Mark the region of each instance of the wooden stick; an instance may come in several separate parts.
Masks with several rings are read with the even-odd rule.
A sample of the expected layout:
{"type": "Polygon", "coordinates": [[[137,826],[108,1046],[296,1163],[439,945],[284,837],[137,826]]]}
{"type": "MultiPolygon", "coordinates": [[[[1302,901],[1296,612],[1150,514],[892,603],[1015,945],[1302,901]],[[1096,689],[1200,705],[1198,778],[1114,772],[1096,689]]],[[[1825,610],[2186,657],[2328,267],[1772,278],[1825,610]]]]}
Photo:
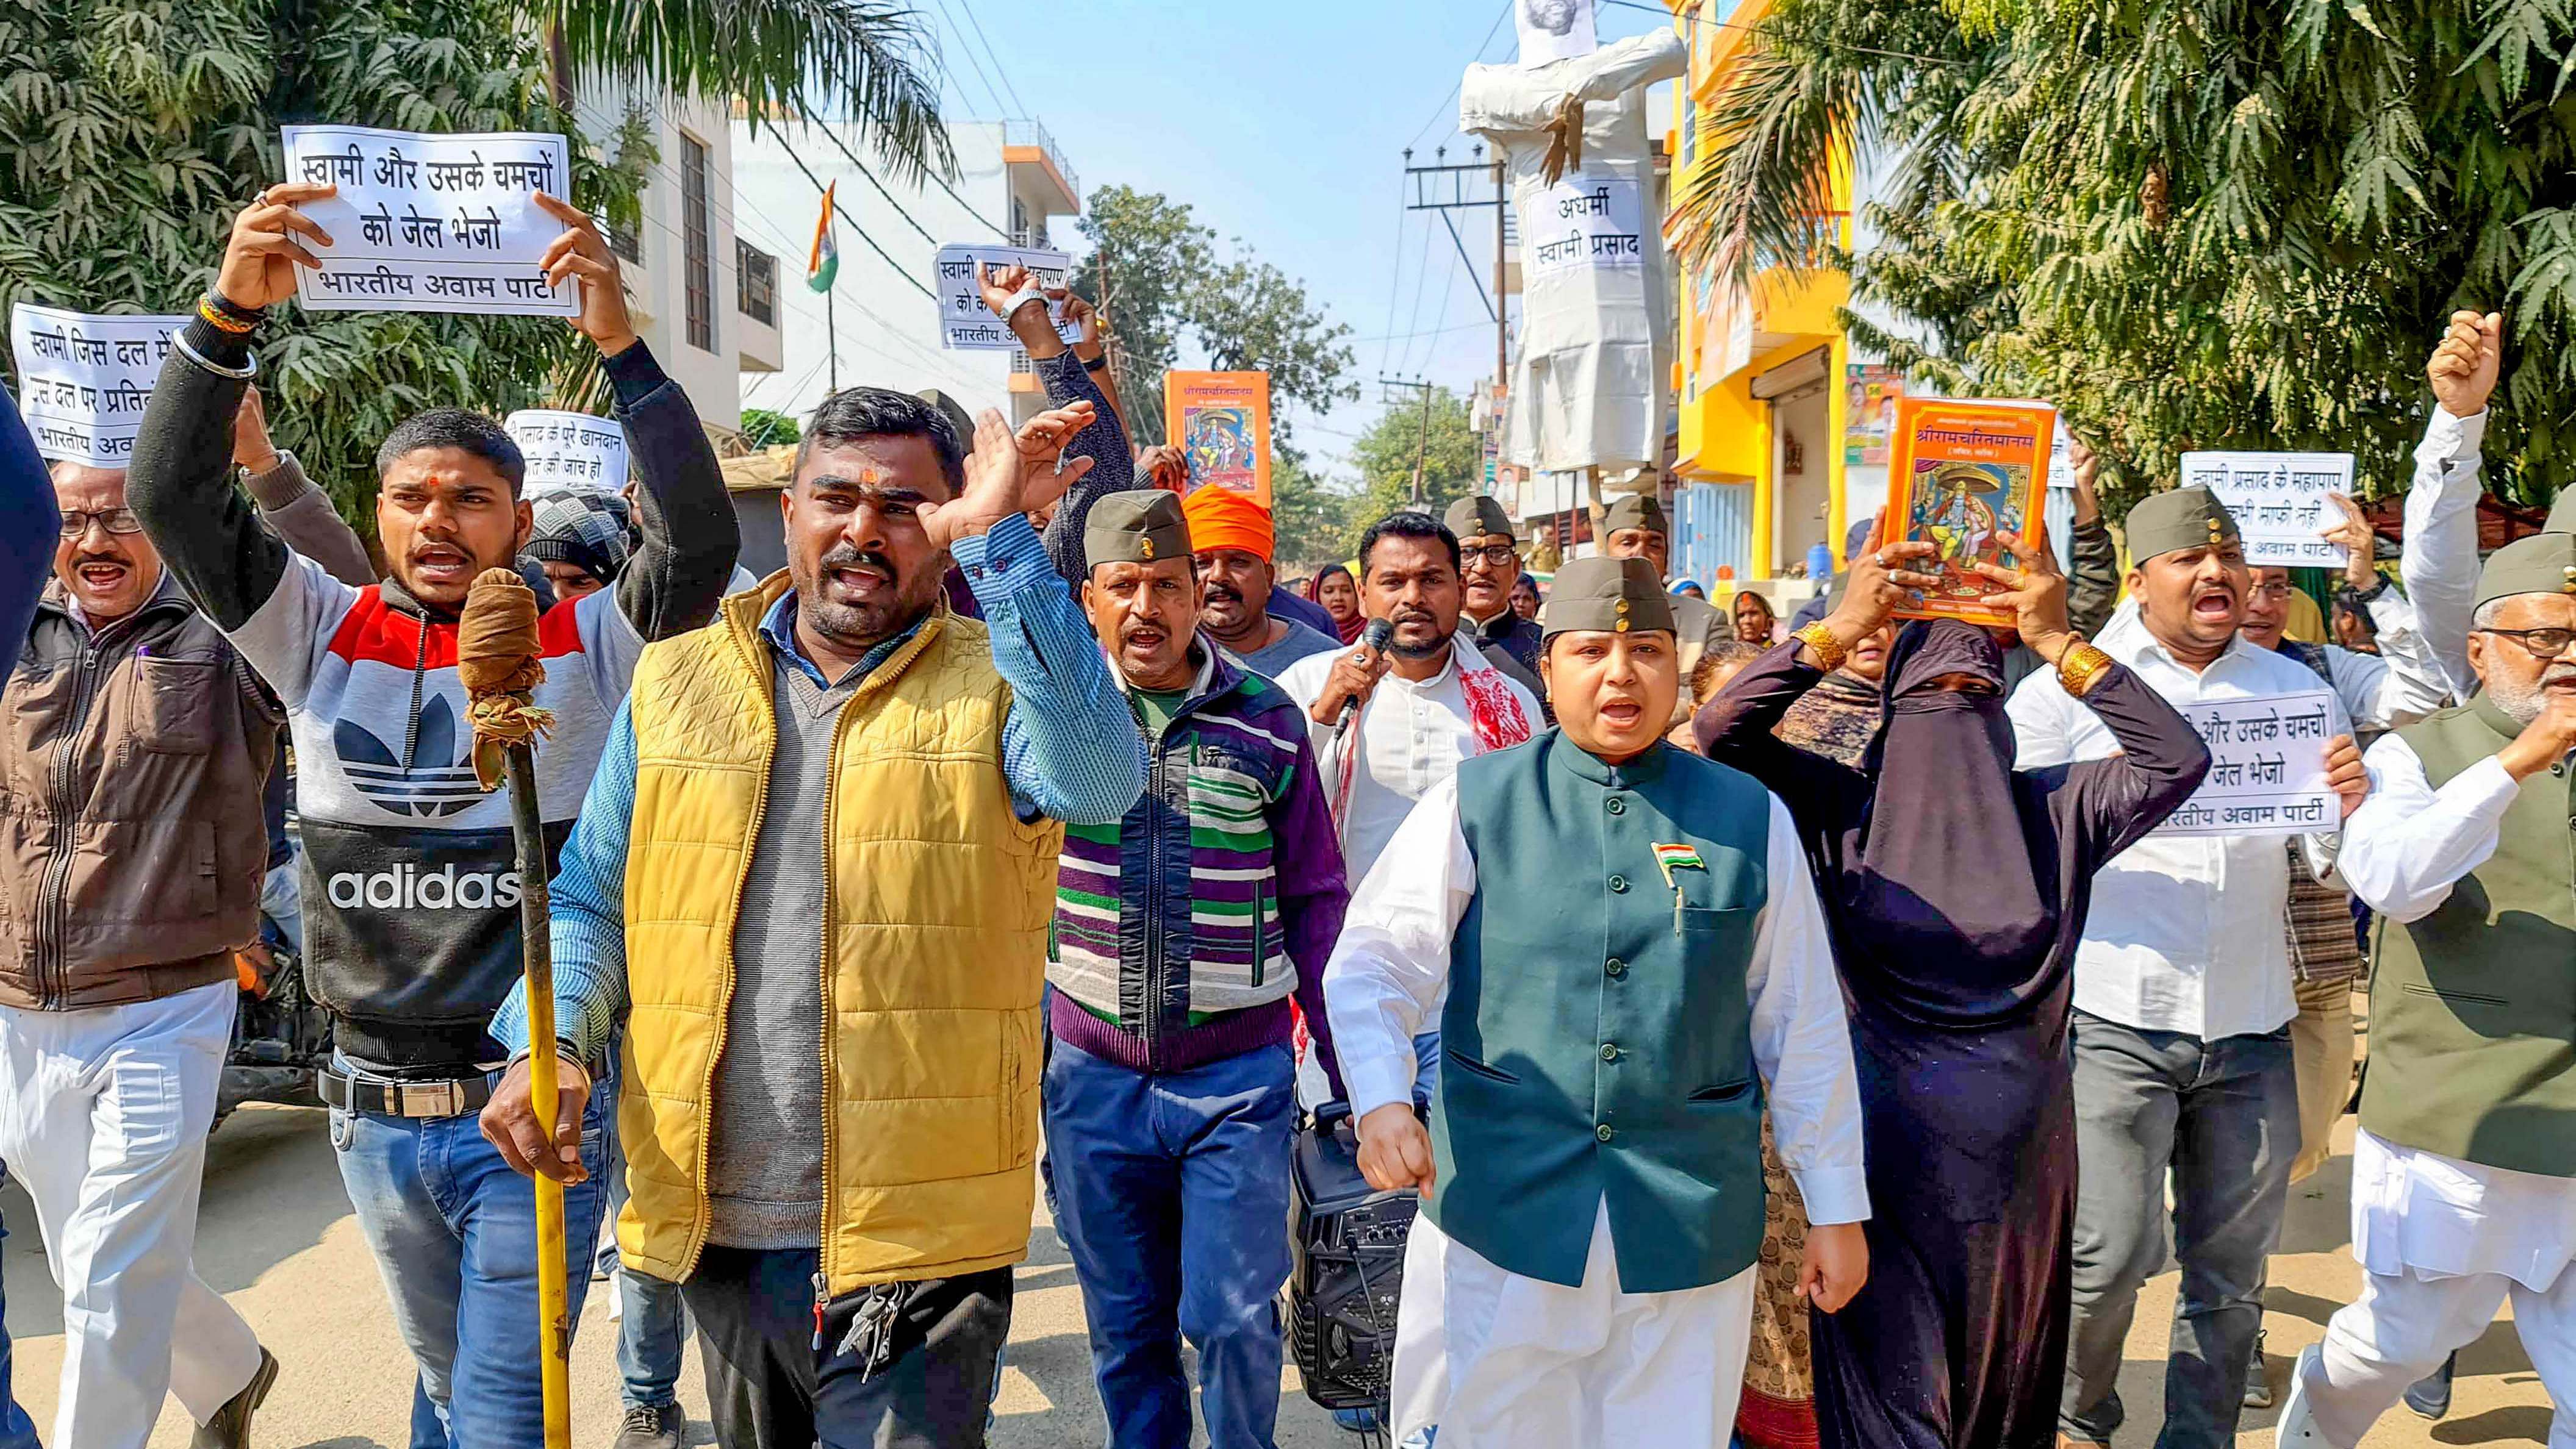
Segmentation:
{"type": "MultiPolygon", "coordinates": [[[[507,747],[506,764],[520,879],[524,971],[528,1001],[531,1097],[551,1150],[554,1142],[558,1095],[554,982],[550,943],[549,873],[531,746],[520,744],[507,747]]],[[[542,1393],[545,1418],[545,1449],[571,1449],[568,1377],[568,1356],[572,1325],[568,1304],[564,1184],[540,1172],[533,1177],[536,1208],[542,1393]]]]}

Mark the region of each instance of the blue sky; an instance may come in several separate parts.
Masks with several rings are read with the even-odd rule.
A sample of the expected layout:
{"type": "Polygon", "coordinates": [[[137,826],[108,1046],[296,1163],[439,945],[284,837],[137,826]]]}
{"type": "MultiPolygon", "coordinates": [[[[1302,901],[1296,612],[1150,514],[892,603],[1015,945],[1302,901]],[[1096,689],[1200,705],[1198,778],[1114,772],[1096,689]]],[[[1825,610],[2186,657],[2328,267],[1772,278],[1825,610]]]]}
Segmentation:
{"type": "MultiPolygon", "coordinates": [[[[1462,212],[1455,218],[1480,271],[1470,276],[1434,214],[1400,212],[1402,149],[1412,144],[1422,165],[1445,142],[1460,161],[1469,143],[1456,135],[1455,83],[1485,36],[1484,60],[1509,60],[1516,44],[1505,0],[1076,0],[911,0],[940,44],[949,114],[974,119],[1029,115],[1048,125],[1086,190],[1121,182],[1192,205],[1201,222],[1300,279],[1335,320],[1349,325],[1362,399],[1322,417],[1296,416],[1298,444],[1332,466],[1379,410],[1379,373],[1421,375],[1461,391],[1493,370],[1493,327],[1476,294],[1490,272],[1491,214],[1462,212]]],[[[1603,4],[1598,25],[1604,41],[1645,31],[1664,14],[1603,4]]]]}

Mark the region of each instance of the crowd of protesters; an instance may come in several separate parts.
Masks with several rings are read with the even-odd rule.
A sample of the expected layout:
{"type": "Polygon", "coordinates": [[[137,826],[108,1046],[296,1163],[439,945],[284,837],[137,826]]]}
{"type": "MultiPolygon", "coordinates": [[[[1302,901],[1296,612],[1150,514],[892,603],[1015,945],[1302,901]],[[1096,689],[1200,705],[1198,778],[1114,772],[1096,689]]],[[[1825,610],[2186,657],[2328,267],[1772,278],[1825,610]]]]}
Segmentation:
{"type": "MultiPolygon", "coordinates": [[[[621,1449],[680,1445],[680,1343],[693,1328],[722,1446],[983,1444],[1041,1180],[1081,1296],[1112,1449],[1269,1449],[1279,1413],[1293,1142],[1345,1110],[1370,1185],[1415,1194],[1386,1403],[1345,1420],[1401,1445],[1488,1449],[1619,1443],[1987,1449],[2115,1442],[2123,1344],[2169,1239],[2181,1269],[2158,1443],[2215,1449],[2276,1392],[2259,1325],[2288,1185],[2322,1165],[2352,1092],[2356,979],[2374,993],[2351,1198],[2363,1292],[2288,1369],[2278,1442],[2349,1449],[2397,1401],[2438,1416],[2453,1355],[2511,1299],[2515,1327],[2576,1446],[2576,886],[2567,839],[2576,730],[2576,506],[2481,561],[2474,515],[2500,319],[2460,313],[2437,351],[2396,583],[2357,507],[2325,535],[2352,560],[2314,629],[2285,570],[2248,567],[2238,521],[2205,489],[2153,492],[2125,520],[2126,573],[2081,455],[2067,571],[2036,536],[1982,571],[2013,628],[1909,620],[1932,548],[1865,521],[1833,586],[1786,623],[1758,589],[1715,603],[1669,572],[1671,528],[1652,491],[1610,502],[1598,554],[1533,579],[1509,514],[1490,497],[1370,520],[1353,558],[1287,586],[1268,510],[1129,437],[1089,318],[1068,345],[1019,268],[980,278],[1051,404],[1017,428],[936,395],[854,386],[813,410],[779,508],[788,566],[755,581],[699,415],[638,337],[601,232],[561,202],[548,277],[575,284],[639,481],[623,494],[529,494],[520,451],[491,417],[443,407],[404,420],[376,448],[378,566],[265,428],[256,347],[281,335],[322,186],[286,183],[246,208],[153,393],[127,469],[43,464],[15,415],[0,419],[0,635],[11,658],[0,757],[0,1160],[26,1190],[66,1307],[56,1446],[140,1449],[173,1396],[206,1446],[240,1446],[296,1375],[194,1271],[199,1182],[239,991],[235,952],[287,917],[336,1044],[318,1082],[343,1183],[413,1364],[412,1449],[517,1449],[544,1441],[535,1174],[563,1184],[571,1313],[602,1265],[620,1293],[621,1449]],[[551,872],[554,1039],[532,1041],[509,800],[478,780],[458,640],[468,586],[499,568],[541,592],[535,801],[551,872]],[[2158,833],[2211,768],[2190,710],[2323,688],[2332,701],[2315,760],[2340,807],[2304,836],[2158,833]]],[[[0,1449],[33,1444],[0,1335],[0,1449]]]]}

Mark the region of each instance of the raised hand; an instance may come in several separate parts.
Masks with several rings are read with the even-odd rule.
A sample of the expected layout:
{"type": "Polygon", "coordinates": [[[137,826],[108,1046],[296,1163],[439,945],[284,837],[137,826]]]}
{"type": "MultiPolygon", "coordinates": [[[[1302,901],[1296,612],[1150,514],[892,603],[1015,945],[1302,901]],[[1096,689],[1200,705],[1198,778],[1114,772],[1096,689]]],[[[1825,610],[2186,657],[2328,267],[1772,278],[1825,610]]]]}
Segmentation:
{"type": "Polygon", "coordinates": [[[977,263],[978,288],[987,307],[998,317],[1007,321],[1016,309],[1031,300],[1040,300],[1038,294],[1031,291],[1031,274],[1026,266],[1008,263],[997,270],[985,263],[977,263]]]}
{"type": "Polygon", "coordinates": [[[2068,454],[2075,486],[2076,502],[2073,520],[2078,525],[2087,524],[2099,518],[2100,510],[2097,485],[2101,458],[2091,446],[2070,432],[2068,436],[2068,454]]]}
{"type": "Polygon", "coordinates": [[[2440,407],[2456,416],[2470,417],[2484,410],[2499,377],[2501,356],[2501,313],[2453,312],[2447,331],[2427,364],[2427,374],[2440,407]]]}
{"type": "Polygon", "coordinates": [[[1920,602],[1920,591],[1938,585],[1939,575],[1906,567],[1913,562],[1938,555],[1938,545],[1927,541],[1884,543],[1889,523],[1882,509],[1867,546],[1853,556],[1841,604],[1823,621],[1847,650],[1883,626],[1899,606],[1920,602]]]}
{"type": "Polygon", "coordinates": [[[267,187],[236,218],[216,276],[215,290],[225,301],[244,309],[261,310],[290,298],[297,289],[296,265],[319,266],[319,259],[299,238],[327,247],[334,243],[330,235],[295,209],[303,203],[337,196],[336,185],[290,182],[267,187]]]}
{"type": "Polygon", "coordinates": [[[1141,450],[1135,461],[1135,473],[1138,478],[1152,486],[1178,491],[1185,491],[1188,473],[1186,457],[1181,448],[1168,444],[1154,444],[1141,450]]]}
{"type": "Polygon", "coordinates": [[[1060,499],[1069,487],[1092,469],[1093,458],[1062,459],[1062,450],[1079,430],[1094,421],[1094,408],[1084,400],[1033,417],[1015,436],[997,409],[980,413],[974,445],[965,463],[965,488],[946,503],[923,503],[918,510],[919,519],[934,546],[948,547],[960,538],[982,534],[1008,516],[1040,510],[1060,499]]]}
{"type": "Polygon", "coordinates": [[[2340,515],[2334,524],[2320,533],[2321,539],[2347,549],[2346,582],[2356,590],[2368,590],[2380,581],[2375,561],[2376,537],[2359,505],[2344,495],[2330,493],[2326,497],[2340,515]]]}
{"type": "Polygon", "coordinates": [[[617,260],[591,217],[570,204],[541,192],[533,197],[539,207],[567,226],[539,260],[549,284],[560,286],[572,281],[580,284],[581,312],[568,323],[593,341],[603,356],[613,357],[626,351],[638,341],[627,306],[617,260]]]}
{"type": "Polygon", "coordinates": [[[2022,640],[2051,665],[2078,640],[2070,628],[2066,599],[2067,581],[2056,564],[2045,533],[2008,537],[2005,548],[2024,562],[2018,569],[1980,562],[1971,566],[1974,572],[2001,586],[2001,591],[1988,595],[1986,603],[2011,607],[2016,614],[2015,627],[2022,640]]]}
{"type": "Polygon", "coordinates": [[[2554,689],[2545,691],[2545,701],[2539,715],[2497,757],[2515,781],[2520,781],[2562,762],[2576,746],[2576,696],[2554,689]]]}
{"type": "Polygon", "coordinates": [[[278,455],[265,425],[264,406],[260,389],[255,385],[246,386],[234,420],[232,459],[235,465],[255,476],[270,472],[278,466],[278,455]]]}

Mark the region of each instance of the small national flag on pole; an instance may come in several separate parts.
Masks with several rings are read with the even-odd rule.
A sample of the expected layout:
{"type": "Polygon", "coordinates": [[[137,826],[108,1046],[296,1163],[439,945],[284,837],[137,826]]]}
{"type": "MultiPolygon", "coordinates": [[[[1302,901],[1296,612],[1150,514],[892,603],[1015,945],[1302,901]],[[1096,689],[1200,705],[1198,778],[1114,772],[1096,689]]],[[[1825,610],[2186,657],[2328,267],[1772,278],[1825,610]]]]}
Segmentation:
{"type": "Polygon", "coordinates": [[[829,292],[837,274],[838,250],[833,224],[835,184],[826,186],[809,261],[807,284],[814,292],[829,292]]]}

